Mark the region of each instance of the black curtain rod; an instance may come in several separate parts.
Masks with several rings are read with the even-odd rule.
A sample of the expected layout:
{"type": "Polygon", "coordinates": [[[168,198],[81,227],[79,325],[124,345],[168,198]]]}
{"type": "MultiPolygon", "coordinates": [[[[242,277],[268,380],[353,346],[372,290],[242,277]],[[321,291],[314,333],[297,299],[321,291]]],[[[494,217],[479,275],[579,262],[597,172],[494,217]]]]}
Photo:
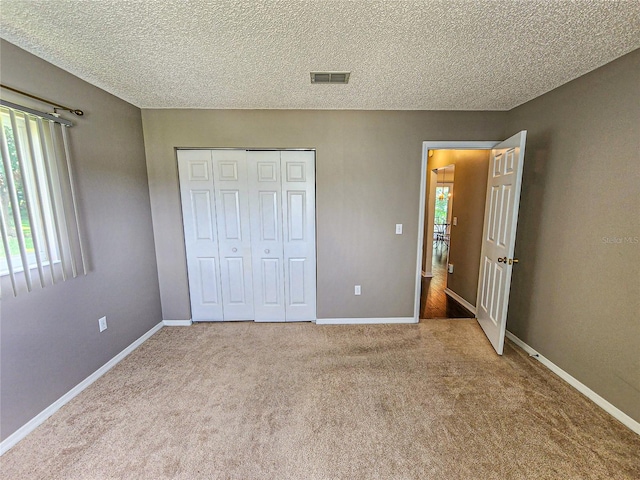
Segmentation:
{"type": "Polygon", "coordinates": [[[0,84],[0,88],[3,88],[14,92],[48,104],[54,107],[54,114],[57,114],[57,111],[60,110],[67,111],[75,115],[80,116],[84,116],[84,111],[77,109],[73,109],[50,101],[42,98],[22,91],[2,84],[0,84]]]}

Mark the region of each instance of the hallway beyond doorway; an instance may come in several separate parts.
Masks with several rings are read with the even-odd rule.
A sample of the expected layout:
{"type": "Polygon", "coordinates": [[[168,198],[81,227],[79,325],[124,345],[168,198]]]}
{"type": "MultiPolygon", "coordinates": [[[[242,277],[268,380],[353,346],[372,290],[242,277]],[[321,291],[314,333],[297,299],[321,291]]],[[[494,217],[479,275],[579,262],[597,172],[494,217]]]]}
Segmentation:
{"type": "Polygon", "coordinates": [[[420,304],[420,319],[453,318],[475,318],[474,315],[452,298],[445,294],[446,282],[446,276],[447,250],[446,246],[440,245],[433,248],[433,262],[432,269],[433,277],[424,277],[422,280],[422,286],[420,304]]]}

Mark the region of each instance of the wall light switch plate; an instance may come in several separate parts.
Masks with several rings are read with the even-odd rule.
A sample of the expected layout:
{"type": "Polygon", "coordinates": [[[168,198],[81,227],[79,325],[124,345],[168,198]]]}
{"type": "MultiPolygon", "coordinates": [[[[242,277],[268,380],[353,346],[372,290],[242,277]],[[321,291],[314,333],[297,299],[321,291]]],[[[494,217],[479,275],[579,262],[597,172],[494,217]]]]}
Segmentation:
{"type": "Polygon", "coordinates": [[[454,265],[452,264],[448,264],[448,273],[452,274],[454,271],[454,265]]]}
{"type": "Polygon", "coordinates": [[[100,332],[102,332],[107,329],[107,321],[106,316],[99,318],[99,328],[100,332]]]}
{"type": "Polygon", "coordinates": [[[395,232],[397,235],[401,235],[403,232],[403,225],[401,224],[396,224],[396,228],[395,232]]]}
{"type": "Polygon", "coordinates": [[[354,291],[354,295],[361,295],[361,286],[359,285],[355,285],[354,291]]]}
{"type": "Polygon", "coordinates": [[[455,217],[454,215],[453,220],[452,222],[453,226],[457,226],[458,220],[456,215],[455,217]]]}

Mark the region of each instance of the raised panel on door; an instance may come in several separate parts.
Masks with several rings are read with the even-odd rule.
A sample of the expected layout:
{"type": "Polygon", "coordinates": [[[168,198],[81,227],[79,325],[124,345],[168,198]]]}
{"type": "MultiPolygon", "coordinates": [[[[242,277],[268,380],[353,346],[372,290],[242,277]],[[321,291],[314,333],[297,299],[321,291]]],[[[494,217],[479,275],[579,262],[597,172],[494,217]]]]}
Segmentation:
{"type": "Polygon", "coordinates": [[[249,181],[253,276],[255,321],[285,321],[284,254],[282,236],[282,209],[281,204],[280,151],[249,151],[247,162],[249,181]]]}
{"type": "Polygon", "coordinates": [[[307,198],[306,200],[307,192],[304,190],[292,190],[287,192],[287,196],[286,200],[287,204],[287,242],[304,242],[305,240],[307,216],[306,208],[307,198]]]}
{"type": "Polygon", "coordinates": [[[220,305],[219,276],[219,271],[217,259],[216,257],[198,257],[199,266],[198,271],[199,275],[195,286],[198,290],[202,304],[207,305],[220,305]]]}
{"type": "Polygon", "coordinates": [[[315,151],[282,151],[281,154],[282,164],[281,170],[282,184],[283,237],[285,276],[286,321],[307,321],[316,319],[316,267],[315,224],[315,151]]]}
{"type": "Polygon", "coordinates": [[[190,188],[188,193],[190,197],[191,217],[189,220],[193,227],[194,241],[214,241],[214,230],[215,228],[213,220],[212,198],[211,191],[207,189],[197,188],[190,188]]]}
{"type": "Polygon", "coordinates": [[[181,200],[183,213],[183,222],[192,320],[197,321],[218,321],[224,319],[221,289],[216,218],[211,152],[204,150],[179,150],[178,155],[178,162],[181,200]]]}
{"type": "Polygon", "coordinates": [[[309,302],[308,293],[308,289],[305,284],[307,279],[305,273],[307,269],[307,259],[303,257],[299,258],[289,258],[288,261],[289,285],[289,306],[306,306],[309,302]]]}
{"type": "Polygon", "coordinates": [[[218,207],[216,216],[220,262],[222,299],[224,316],[224,320],[232,321],[239,320],[250,320],[254,319],[252,269],[251,265],[251,246],[248,185],[247,178],[246,150],[212,150],[212,158],[215,196],[218,207]]]}
{"type": "Polygon", "coordinates": [[[262,286],[261,291],[261,301],[263,305],[267,306],[282,307],[283,303],[282,287],[282,263],[280,259],[274,258],[262,258],[260,262],[260,267],[257,272],[261,279],[262,286]]]}
{"type": "Polygon", "coordinates": [[[245,284],[245,264],[242,256],[227,256],[225,259],[225,270],[228,277],[226,282],[227,292],[226,305],[242,306],[247,304],[246,292],[247,288],[245,284]]]}

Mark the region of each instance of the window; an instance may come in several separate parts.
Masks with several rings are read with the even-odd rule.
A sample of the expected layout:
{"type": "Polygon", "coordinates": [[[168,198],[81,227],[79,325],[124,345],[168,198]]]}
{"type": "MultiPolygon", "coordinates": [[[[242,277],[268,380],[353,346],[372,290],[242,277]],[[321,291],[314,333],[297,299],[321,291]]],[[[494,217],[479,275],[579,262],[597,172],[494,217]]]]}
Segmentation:
{"type": "Polygon", "coordinates": [[[449,202],[451,195],[451,189],[450,185],[445,185],[436,187],[435,216],[434,224],[444,224],[448,223],[449,217],[449,202]]]}
{"type": "Polygon", "coordinates": [[[2,105],[0,109],[0,151],[2,158],[0,165],[0,232],[2,239],[2,250],[0,254],[0,276],[9,277],[14,295],[25,288],[29,291],[38,284],[42,287],[86,272],[84,256],[79,232],[78,219],[70,165],[67,127],[55,121],[2,105]]]}

